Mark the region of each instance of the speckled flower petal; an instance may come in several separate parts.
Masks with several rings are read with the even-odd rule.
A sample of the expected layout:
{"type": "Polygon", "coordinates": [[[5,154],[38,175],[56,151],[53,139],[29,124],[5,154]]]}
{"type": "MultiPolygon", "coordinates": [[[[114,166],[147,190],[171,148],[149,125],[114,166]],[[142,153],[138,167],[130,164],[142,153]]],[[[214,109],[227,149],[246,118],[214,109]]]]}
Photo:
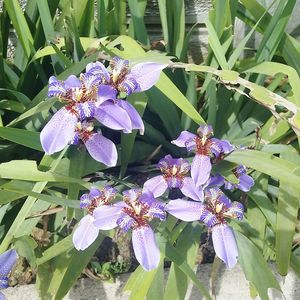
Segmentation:
{"type": "Polygon", "coordinates": [[[130,118],[130,117],[127,112],[116,103],[110,101],[106,101],[106,102],[99,106],[99,107],[96,112],[94,117],[100,122],[104,125],[112,129],[117,130],[122,130],[126,133],[130,133],[132,130],[132,124],[130,118]]]}
{"type": "Polygon", "coordinates": [[[145,271],[150,271],[154,269],[158,266],[160,259],[160,252],[156,244],[155,236],[153,230],[148,226],[144,226],[146,227],[141,227],[133,230],[132,235],[132,239],[133,247],[136,258],[145,271]]]}
{"type": "Polygon", "coordinates": [[[165,207],[166,211],[174,216],[179,219],[187,222],[199,220],[205,206],[201,203],[192,201],[189,201],[178,199],[174,200],[171,200],[165,207]]]}
{"type": "Polygon", "coordinates": [[[105,137],[100,133],[94,133],[96,134],[92,134],[90,138],[86,141],[84,143],[89,153],[95,160],[100,162],[106,165],[111,167],[116,165],[118,156],[116,147],[114,143],[112,141],[105,137]]]}
{"type": "Polygon", "coordinates": [[[211,163],[210,158],[209,156],[201,155],[196,155],[193,160],[191,167],[191,177],[192,177],[194,181],[196,186],[198,187],[204,184],[208,179],[209,178],[212,166],[211,163]]]}
{"type": "Polygon", "coordinates": [[[69,143],[74,139],[75,133],[75,129],[77,121],[76,115],[69,112],[64,108],[61,108],[60,110],[55,113],[51,119],[45,126],[42,130],[40,136],[41,143],[45,153],[50,155],[56,152],[60,151],[69,143]]]}
{"type": "Polygon", "coordinates": [[[118,226],[117,221],[119,218],[122,212],[123,206],[121,205],[116,206],[114,205],[104,205],[95,209],[93,214],[95,219],[94,221],[94,225],[99,229],[104,230],[110,230],[118,226]]]}
{"type": "Polygon", "coordinates": [[[131,128],[134,129],[138,129],[141,135],[145,134],[144,133],[144,124],[142,120],[142,119],[137,111],[129,102],[122,100],[118,100],[117,104],[126,111],[131,121],[131,128]]]}
{"type": "Polygon", "coordinates": [[[238,252],[235,238],[232,230],[228,225],[224,224],[219,224],[221,225],[217,225],[212,228],[212,239],[214,247],[216,254],[220,259],[224,261],[226,265],[230,268],[234,267],[237,262],[238,252]]]}
{"type": "Polygon", "coordinates": [[[155,197],[158,197],[162,195],[167,190],[168,186],[166,181],[162,175],[158,176],[156,176],[148,180],[144,183],[144,187],[143,190],[146,191],[151,191],[155,197]]]}
{"type": "Polygon", "coordinates": [[[151,62],[146,62],[144,63],[139,63],[132,67],[130,72],[128,75],[129,78],[134,78],[138,85],[136,92],[139,92],[144,91],[149,89],[154,85],[156,84],[160,77],[161,71],[168,66],[166,65],[168,64],[162,64],[151,62]]]}
{"type": "Polygon", "coordinates": [[[72,238],[74,246],[77,250],[84,250],[88,248],[96,239],[98,235],[99,231],[99,229],[93,224],[94,220],[94,217],[90,215],[86,215],[86,216],[82,218],[78,226],[75,230],[72,238]]]}
{"type": "Polygon", "coordinates": [[[187,131],[182,131],[178,138],[175,140],[171,141],[172,144],[174,144],[179,147],[186,147],[186,143],[189,142],[189,144],[191,144],[189,148],[190,148],[191,151],[194,146],[195,149],[196,145],[196,144],[194,140],[196,136],[196,135],[187,131]]]}
{"type": "Polygon", "coordinates": [[[203,189],[200,187],[197,188],[192,178],[191,177],[187,177],[185,178],[184,178],[182,187],[180,189],[183,194],[188,197],[196,201],[200,201],[203,202],[204,198],[203,189]]]}

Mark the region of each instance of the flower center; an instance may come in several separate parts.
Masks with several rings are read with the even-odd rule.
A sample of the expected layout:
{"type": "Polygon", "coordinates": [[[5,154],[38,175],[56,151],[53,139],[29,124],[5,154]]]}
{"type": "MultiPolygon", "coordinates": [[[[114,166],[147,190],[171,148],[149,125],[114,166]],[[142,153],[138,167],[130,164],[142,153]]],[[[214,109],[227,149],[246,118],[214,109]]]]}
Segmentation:
{"type": "Polygon", "coordinates": [[[197,137],[195,138],[196,146],[196,153],[197,155],[210,156],[212,155],[211,146],[212,146],[212,142],[211,140],[206,138],[206,136],[202,137],[197,137]]]}

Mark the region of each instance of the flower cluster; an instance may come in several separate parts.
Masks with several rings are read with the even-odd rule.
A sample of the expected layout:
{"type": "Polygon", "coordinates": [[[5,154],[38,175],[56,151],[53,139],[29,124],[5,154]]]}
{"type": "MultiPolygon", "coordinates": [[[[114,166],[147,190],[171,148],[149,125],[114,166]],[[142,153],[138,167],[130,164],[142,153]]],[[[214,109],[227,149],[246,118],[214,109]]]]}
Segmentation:
{"type": "Polygon", "coordinates": [[[167,66],[163,64],[149,62],[137,64],[129,69],[129,62],[118,57],[114,57],[107,68],[100,62],[91,63],[86,66],[86,73],[80,74],[79,78],[73,75],[69,76],[65,81],[60,81],[54,76],[50,77],[49,84],[48,97],[56,97],[64,103],[64,107],[57,111],[43,129],[40,136],[42,146],[45,152],[50,155],[61,150],[68,144],[74,144],[83,143],[91,156],[96,160],[103,163],[108,166],[115,166],[117,162],[117,152],[115,144],[110,140],[102,135],[101,131],[95,131],[94,126],[94,121],[96,120],[106,127],[116,130],[121,130],[125,133],[130,133],[134,129],[138,129],[142,135],[144,132],[144,123],[136,110],[125,98],[132,93],[144,91],[152,87],[158,80],[162,69],[167,66]]]}
{"type": "Polygon", "coordinates": [[[159,161],[157,166],[162,173],[146,181],[142,189],[132,189],[123,192],[123,201],[112,203],[117,191],[108,185],[101,191],[94,188],[89,193],[82,196],[80,207],[87,209],[88,215],[83,218],[74,233],[73,240],[76,249],[85,250],[97,237],[99,230],[109,230],[118,226],[125,232],[132,230],[132,240],[134,252],[137,259],[144,269],[148,271],[157,267],[160,260],[160,253],[155,240],[155,236],[150,223],[155,218],[164,221],[168,213],[185,222],[199,221],[205,224],[211,232],[216,255],[224,261],[230,269],[237,263],[238,251],[233,231],[227,222],[227,218],[242,220],[244,212],[243,204],[237,202],[232,202],[224,193],[221,188],[232,190],[237,189],[248,192],[254,183],[252,177],[248,175],[245,167],[241,165],[232,170],[236,180],[232,182],[218,174],[211,175],[212,165],[234,150],[234,146],[225,140],[220,140],[212,137],[212,126],[203,125],[197,130],[197,135],[184,131],[173,143],[180,147],[186,147],[188,151],[194,151],[195,153],[191,166],[188,160],[181,158],[174,158],[169,154],[159,161]],[[170,189],[179,189],[188,200],[182,199],[171,200],[166,204],[157,199],[170,189]]]}

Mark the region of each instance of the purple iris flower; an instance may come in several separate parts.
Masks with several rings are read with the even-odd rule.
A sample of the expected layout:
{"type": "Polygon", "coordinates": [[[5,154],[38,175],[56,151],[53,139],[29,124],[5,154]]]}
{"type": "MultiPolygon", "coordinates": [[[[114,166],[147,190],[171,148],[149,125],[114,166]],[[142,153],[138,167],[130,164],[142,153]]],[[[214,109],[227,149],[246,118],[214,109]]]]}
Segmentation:
{"type": "Polygon", "coordinates": [[[90,246],[96,239],[98,235],[99,230],[94,224],[95,219],[93,215],[94,211],[97,207],[104,206],[110,207],[110,204],[114,199],[116,195],[117,191],[116,189],[108,185],[101,190],[94,188],[96,187],[91,188],[90,192],[82,195],[80,199],[80,209],[86,209],[88,213],[85,217],[82,218],[78,226],[74,232],[73,237],[73,244],[77,250],[84,250],[90,246]]]}
{"type": "Polygon", "coordinates": [[[119,202],[112,206],[102,206],[95,209],[94,214],[95,219],[94,224],[97,228],[104,230],[109,230],[118,226],[126,232],[130,229],[132,229],[132,242],[135,255],[138,261],[146,271],[150,271],[158,266],[160,259],[160,252],[156,244],[154,233],[149,224],[149,223],[153,218],[157,218],[161,220],[165,220],[166,216],[164,209],[164,204],[157,200],[151,192],[144,192],[140,189],[132,189],[123,192],[123,201],[119,202]]]}
{"type": "Polygon", "coordinates": [[[162,175],[156,176],[148,180],[144,184],[144,190],[151,191],[155,197],[159,197],[168,189],[179,188],[185,196],[189,197],[197,201],[203,201],[203,192],[200,186],[198,189],[191,177],[187,176],[190,170],[190,165],[188,161],[182,158],[176,159],[171,156],[172,155],[167,155],[159,161],[157,166],[161,169],[162,175]]]}
{"type": "MultiPolygon", "coordinates": [[[[141,63],[137,64],[131,68],[129,68],[129,61],[114,56],[110,63],[110,70],[106,69],[102,63],[98,62],[88,64],[86,68],[87,73],[92,75],[98,77],[101,84],[98,89],[98,101],[101,105],[99,110],[95,113],[95,118],[108,119],[113,119],[123,123],[118,125],[117,129],[121,129],[125,132],[131,132],[132,129],[139,129],[142,135],[144,132],[144,125],[140,116],[134,107],[127,101],[120,99],[123,92],[127,97],[132,93],[145,91],[152,87],[159,79],[161,71],[168,65],[150,62],[141,63]],[[110,108],[109,116],[107,116],[107,108],[110,108]],[[119,113],[123,110],[122,117],[119,113]]],[[[108,127],[112,128],[110,123],[108,127]]]]}
{"type": "Polygon", "coordinates": [[[172,141],[172,143],[180,147],[185,147],[189,151],[195,151],[195,156],[192,163],[191,170],[191,175],[197,187],[198,187],[206,183],[210,175],[211,170],[212,166],[211,163],[211,159],[222,159],[222,156],[229,153],[234,150],[234,146],[225,140],[221,140],[210,137],[213,135],[213,131],[212,126],[208,125],[201,125],[198,129],[196,135],[187,131],[183,131],[177,139],[172,141]]]}
{"type": "Polygon", "coordinates": [[[222,176],[218,174],[214,176],[209,179],[209,186],[215,185],[221,187],[224,183],[224,188],[232,191],[235,189],[240,189],[241,191],[248,192],[254,184],[254,180],[251,176],[247,174],[247,168],[243,165],[239,165],[239,166],[232,170],[234,175],[238,181],[238,183],[234,183],[227,180],[222,176]]]}
{"type": "Polygon", "coordinates": [[[224,261],[229,268],[231,268],[236,264],[238,253],[236,242],[232,229],[227,225],[226,218],[233,218],[241,220],[243,217],[243,205],[238,202],[231,202],[219,188],[209,188],[205,190],[205,199],[203,203],[181,200],[182,199],[172,200],[166,205],[165,210],[179,219],[188,222],[197,220],[201,221],[211,229],[214,248],[217,256],[224,261]]]}
{"type": "MultiPolygon", "coordinates": [[[[8,276],[10,272],[15,264],[17,259],[17,253],[14,249],[10,249],[12,250],[9,250],[0,255],[0,289],[4,289],[8,288],[9,284],[8,283],[8,276]]],[[[0,299],[6,299],[4,295],[0,292],[0,299]]]]}

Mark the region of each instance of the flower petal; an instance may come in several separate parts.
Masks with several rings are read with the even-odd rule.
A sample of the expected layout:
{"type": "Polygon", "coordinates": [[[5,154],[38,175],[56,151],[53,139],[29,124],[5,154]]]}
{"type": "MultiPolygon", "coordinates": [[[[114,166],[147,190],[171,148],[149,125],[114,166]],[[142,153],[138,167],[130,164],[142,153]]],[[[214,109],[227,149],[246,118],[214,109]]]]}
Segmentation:
{"type": "Polygon", "coordinates": [[[7,299],[3,293],[1,291],[0,293],[0,300],[7,300],[7,299]]]}
{"type": "Polygon", "coordinates": [[[40,136],[41,143],[45,153],[50,155],[56,152],[60,151],[69,143],[74,139],[75,133],[75,129],[77,121],[76,115],[69,112],[64,108],[61,109],[55,113],[51,119],[42,130],[40,136]]]}
{"type": "Polygon", "coordinates": [[[98,237],[99,229],[93,224],[94,220],[94,217],[90,215],[86,215],[86,216],[82,218],[78,226],[75,230],[72,238],[73,240],[74,247],[78,250],[84,250],[88,248],[96,239],[98,237]]]}
{"type": "Polygon", "coordinates": [[[66,90],[74,88],[81,88],[82,86],[80,80],[74,75],[70,75],[64,82],[64,86],[66,90]]]}
{"type": "Polygon", "coordinates": [[[138,261],[141,265],[146,271],[150,271],[154,269],[158,266],[160,259],[160,252],[156,244],[155,237],[153,230],[148,226],[144,226],[146,227],[142,227],[132,230],[132,240],[134,252],[136,257],[138,261]]]}
{"type": "Polygon", "coordinates": [[[210,177],[207,183],[207,186],[209,187],[218,186],[216,187],[221,187],[224,183],[224,177],[219,174],[215,174],[217,175],[210,177]]]}
{"type": "Polygon", "coordinates": [[[204,208],[205,208],[203,204],[198,202],[182,200],[180,199],[175,199],[177,200],[172,200],[165,206],[165,210],[174,216],[179,219],[187,222],[199,220],[202,214],[204,208]]]}
{"type": "Polygon", "coordinates": [[[193,160],[191,167],[191,176],[193,179],[197,187],[204,184],[208,179],[210,175],[211,169],[212,168],[210,158],[209,156],[201,155],[196,155],[193,160]]]}
{"type": "Polygon", "coordinates": [[[9,250],[0,255],[0,273],[2,276],[6,276],[8,275],[15,264],[17,259],[17,254],[16,250],[12,249],[10,250],[9,250]]]}
{"type": "Polygon", "coordinates": [[[63,83],[54,76],[51,76],[49,79],[49,83],[48,92],[47,96],[50,97],[61,97],[65,95],[66,91],[63,83]]]}
{"type": "Polygon", "coordinates": [[[108,100],[115,100],[116,98],[117,92],[115,88],[110,85],[103,85],[103,84],[98,86],[97,103],[98,106],[104,102],[108,100]]]}
{"type": "Polygon", "coordinates": [[[246,192],[248,192],[254,184],[254,181],[252,177],[247,174],[245,174],[240,176],[239,177],[239,181],[238,188],[243,191],[246,192]]]}
{"type": "Polygon", "coordinates": [[[151,62],[148,62],[144,63],[139,63],[132,67],[130,72],[128,75],[129,78],[134,78],[138,85],[138,87],[135,92],[139,92],[144,91],[149,89],[154,85],[156,84],[160,77],[161,71],[168,66],[166,65],[168,64],[162,64],[151,62]]]}
{"type": "Polygon", "coordinates": [[[163,176],[161,174],[160,176],[156,176],[146,181],[144,184],[143,190],[145,191],[149,191],[153,193],[154,197],[158,197],[160,196],[167,190],[168,186],[163,176]]]}
{"type": "Polygon", "coordinates": [[[110,75],[106,68],[101,62],[97,61],[92,63],[87,64],[86,68],[86,72],[89,73],[90,73],[99,77],[102,79],[102,82],[109,82],[110,80],[110,75]]]}
{"type": "Polygon", "coordinates": [[[224,261],[228,268],[232,268],[237,262],[238,252],[235,238],[232,230],[229,226],[225,224],[220,224],[222,225],[217,225],[212,228],[212,239],[214,247],[216,254],[220,259],[224,261]]]}
{"type": "Polygon", "coordinates": [[[92,134],[90,138],[86,141],[84,143],[90,155],[96,160],[106,165],[111,167],[116,165],[118,156],[116,147],[114,143],[112,141],[105,137],[100,133],[94,133],[96,134],[92,134]]]}
{"type": "Polygon", "coordinates": [[[93,214],[95,219],[94,221],[94,225],[99,229],[104,230],[109,230],[114,228],[118,226],[117,221],[119,218],[122,212],[123,206],[121,205],[116,206],[112,205],[104,205],[95,209],[93,214]]]}
{"type": "Polygon", "coordinates": [[[110,101],[106,101],[106,102],[99,106],[99,108],[97,109],[94,117],[100,122],[106,126],[112,129],[117,130],[122,130],[126,133],[130,133],[132,130],[132,124],[129,116],[127,112],[117,104],[110,101]]]}
{"type": "Polygon", "coordinates": [[[183,185],[181,189],[180,189],[183,194],[188,197],[194,200],[203,202],[204,198],[204,196],[202,188],[200,187],[197,188],[192,178],[190,177],[185,177],[183,181],[183,185]]]}
{"type": "Polygon", "coordinates": [[[142,119],[137,111],[129,102],[122,100],[118,100],[118,105],[124,109],[127,113],[131,121],[131,128],[134,129],[138,129],[141,135],[145,134],[144,133],[144,124],[142,120],[142,119]]]}
{"type": "Polygon", "coordinates": [[[193,141],[196,136],[196,135],[187,131],[182,131],[178,138],[175,140],[171,141],[172,144],[174,144],[179,147],[186,147],[186,143],[189,142],[189,145],[191,140],[192,144],[190,147],[191,149],[189,150],[192,150],[192,146],[195,147],[196,145],[195,141],[193,144],[193,141]]]}

